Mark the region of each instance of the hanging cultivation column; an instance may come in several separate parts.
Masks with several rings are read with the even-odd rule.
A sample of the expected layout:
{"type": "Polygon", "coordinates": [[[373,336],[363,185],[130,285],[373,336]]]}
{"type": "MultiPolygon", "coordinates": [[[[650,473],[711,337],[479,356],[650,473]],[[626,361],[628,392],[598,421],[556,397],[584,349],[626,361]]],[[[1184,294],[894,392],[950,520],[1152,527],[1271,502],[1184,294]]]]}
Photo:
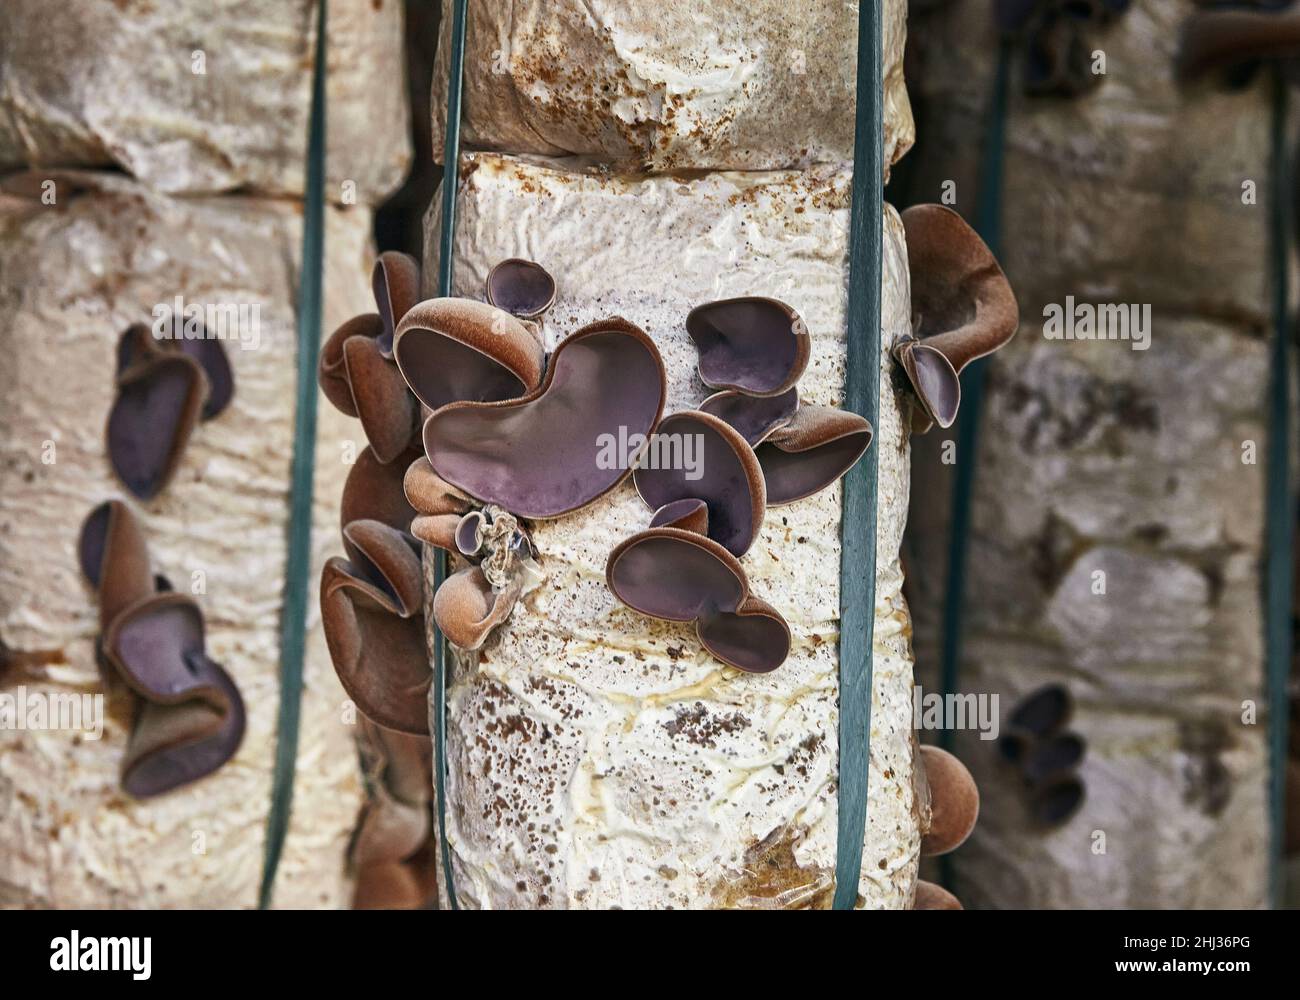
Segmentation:
{"type": "MultiPolygon", "coordinates": [[[[295,335],[307,119],[317,7],[313,2],[58,5],[10,0],[0,10],[0,170],[0,275],[0,398],[7,430],[0,467],[0,692],[28,706],[84,705],[80,720],[6,726],[0,732],[0,904],[21,906],[224,907],[256,905],[262,872],[279,699],[279,617],[284,584],[288,478],[294,417],[295,335]],[[145,680],[182,661],[202,679],[189,701],[171,708],[145,680]],[[158,628],[180,658],[163,664],[133,641],[158,628]]],[[[326,215],[326,325],[362,310],[369,296],[370,207],[399,182],[408,162],[404,93],[369,68],[402,64],[401,11],[396,4],[335,0],[329,37],[331,158],[326,215]]],[[[308,644],[298,786],[274,900],[279,906],[346,906],[352,891],[344,854],[364,794],[347,702],[316,629],[308,644]]],[[[323,410],[316,493],[317,565],[334,549],[351,425],[323,410]]]]}
{"type": "MultiPolygon", "coordinates": [[[[1265,72],[1230,90],[1217,75],[1179,73],[1234,64],[1231,34],[1211,29],[1207,53],[1189,50],[1184,32],[1206,14],[1184,0],[1149,0],[1139,4],[1093,5],[1088,20],[1060,18],[1040,3],[1016,29],[1006,126],[1002,256],[1019,298],[1024,323],[1015,343],[990,366],[980,442],[975,483],[959,690],[1000,695],[1004,735],[1013,722],[1022,730],[997,744],[959,733],[957,751],[976,774],[985,801],[980,826],[954,862],[954,889],[968,904],[1022,908],[1251,907],[1266,901],[1268,851],[1268,707],[1265,701],[1261,590],[1270,335],[1270,86],[1265,72]]],[[[962,213],[974,213],[977,169],[998,47],[998,30],[988,5],[966,2],[939,9],[914,22],[921,94],[930,112],[914,188],[918,198],[935,197],[952,180],[962,213]]],[[[918,661],[938,664],[948,490],[938,439],[915,462],[916,495],[926,498],[914,521],[918,661]]]]}
{"type": "MultiPolygon", "coordinates": [[[[919,405],[907,379],[946,393],[960,364],[935,347],[901,348],[944,327],[913,330],[903,225],[893,209],[883,211],[881,405],[876,427],[840,410],[845,374],[845,284],[858,12],[842,5],[723,4],[470,3],[465,62],[465,142],[480,149],[461,159],[452,295],[410,307],[389,338],[385,327],[341,329],[334,344],[355,358],[339,396],[393,463],[414,446],[403,486],[416,520],[394,503],[354,530],[356,594],[374,585],[390,595],[386,612],[326,620],[337,667],[371,719],[404,732],[422,727],[409,695],[429,684],[428,655],[415,662],[402,621],[414,618],[402,531],[457,554],[440,588],[426,572],[425,618],[449,639],[445,839],[456,903],[473,907],[826,907],[834,890],[838,753],[839,477],[870,447],[878,450],[879,501],[870,793],[859,906],[909,907],[931,799],[955,788],[943,779],[927,791],[913,754],[909,625],[897,557],[907,502],[908,428],[919,405]],[[605,163],[583,170],[552,156],[579,153],[605,163]],[[421,430],[406,389],[430,415],[421,430]]],[[[886,166],[911,145],[911,122],[901,78],[904,8],[884,7],[886,166]]],[[[423,293],[435,295],[441,213],[432,209],[427,233],[423,293]]],[[[447,5],[433,104],[445,108],[452,5],[447,5]]],[[[947,396],[923,400],[927,411],[955,406],[947,396]]]]}

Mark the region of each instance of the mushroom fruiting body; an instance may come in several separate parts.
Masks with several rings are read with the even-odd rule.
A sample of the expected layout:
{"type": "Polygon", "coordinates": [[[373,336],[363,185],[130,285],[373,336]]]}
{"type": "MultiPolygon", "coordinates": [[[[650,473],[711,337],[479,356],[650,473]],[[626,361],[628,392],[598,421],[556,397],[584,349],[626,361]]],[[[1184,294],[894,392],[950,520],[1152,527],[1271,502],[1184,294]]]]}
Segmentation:
{"type": "Polygon", "coordinates": [[[413,537],[388,525],[374,520],[358,520],[346,525],[343,532],[346,558],[334,557],[326,562],[321,581],[322,622],[331,657],[342,685],[364,716],[389,729],[411,734],[427,734],[427,692],[431,677],[425,653],[422,614],[423,571],[413,537]]]}
{"type": "Polygon", "coordinates": [[[158,338],[144,324],[135,324],[123,333],[117,348],[117,395],[111,408],[106,426],[107,452],[114,472],[132,494],[145,501],[157,496],[174,476],[188,441],[197,423],[214,418],[227,407],[233,395],[233,376],[223,345],[202,331],[195,337],[158,338]]]}
{"type": "Polygon", "coordinates": [[[124,504],[112,500],[97,507],[84,522],[78,542],[79,564],[100,598],[101,657],[140,699],[122,767],[122,788],[139,799],[161,794],[210,774],[231,758],[241,743],[245,727],[245,708],[238,690],[226,671],[206,655],[203,614],[190,597],[160,589],[160,578],[153,574],[140,524],[124,504]]]}
{"type": "Polygon", "coordinates": [[[345,322],[328,338],[321,351],[317,378],[324,394],[339,411],[359,419],[375,458],[382,464],[390,463],[406,451],[418,430],[419,407],[393,361],[396,324],[413,304],[419,285],[418,264],[404,254],[387,253],[380,256],[372,272],[372,284],[378,312],[359,315],[345,322]]]}
{"type": "Polygon", "coordinates": [[[1189,15],[1181,30],[1177,63],[1179,75],[1184,79],[1192,79],[1217,70],[1248,69],[1261,61],[1300,59],[1300,9],[1244,6],[1198,9],[1189,15]]]}
{"type": "Polygon", "coordinates": [[[781,615],[767,603],[750,595],[746,576],[737,558],[718,542],[689,530],[672,527],[654,527],[624,540],[610,555],[606,569],[607,584],[613,595],[633,610],[667,621],[694,622],[700,643],[715,657],[746,672],[766,673],[783,663],[790,648],[790,630],[781,615]]]}
{"type": "Polygon", "coordinates": [[[753,448],[763,474],[768,506],[781,506],[816,494],[842,477],[865,453],[871,442],[873,433],[870,423],[859,414],[832,407],[801,403],[793,389],[778,397],[760,398],[729,391],[715,394],[701,404],[701,411],[717,415],[737,429],[753,448]]]}
{"type": "Polygon", "coordinates": [[[923,410],[913,420],[913,432],[921,433],[935,423],[946,429],[956,420],[961,394],[959,376],[967,364],[996,350],[1013,338],[1019,321],[1017,301],[996,259],[975,231],[954,211],[942,205],[928,204],[910,207],[901,214],[906,234],[912,298],[913,333],[894,345],[893,354],[903,369],[923,410]]]}
{"type": "Polygon", "coordinates": [[[497,307],[467,299],[441,298],[420,302],[405,314],[397,329],[394,356],[403,378],[420,402],[433,411],[452,403],[510,401],[532,391],[540,382],[546,364],[541,342],[520,320],[497,307]]]}
{"type": "Polygon", "coordinates": [[[456,488],[483,503],[495,504],[518,517],[541,519],[557,517],[584,507],[621,483],[632,469],[601,461],[602,436],[626,429],[628,437],[648,441],[662,414],[666,388],[663,364],[652,340],[640,329],[619,318],[588,325],[563,340],[551,356],[545,379],[537,389],[522,397],[495,402],[452,402],[431,414],[424,428],[425,449],[434,472],[456,488]]]}
{"type": "Polygon", "coordinates": [[[716,389],[732,389],[756,396],[778,396],[794,387],[807,365],[810,354],[810,338],[804,322],[791,307],[776,299],[748,296],[705,303],[692,310],[686,320],[686,329],[699,353],[698,371],[705,384],[716,389]]]}
{"type": "Polygon", "coordinates": [[[918,765],[925,780],[931,822],[923,838],[921,848],[922,854],[929,856],[945,854],[959,847],[968,838],[976,823],[979,812],[979,792],[969,771],[953,754],[933,746],[921,746],[918,765]]]}
{"type": "Polygon", "coordinates": [[[659,510],[678,501],[699,499],[707,507],[707,535],[736,557],[748,551],[761,527],[766,508],[766,490],[761,469],[751,447],[738,432],[717,417],[698,411],[683,411],[669,415],[660,422],[655,436],[658,442],[679,441],[678,454],[685,454],[688,440],[692,441],[698,460],[693,469],[682,462],[658,461],[640,463],[633,474],[633,480],[639,495],[651,510],[659,510]]]}

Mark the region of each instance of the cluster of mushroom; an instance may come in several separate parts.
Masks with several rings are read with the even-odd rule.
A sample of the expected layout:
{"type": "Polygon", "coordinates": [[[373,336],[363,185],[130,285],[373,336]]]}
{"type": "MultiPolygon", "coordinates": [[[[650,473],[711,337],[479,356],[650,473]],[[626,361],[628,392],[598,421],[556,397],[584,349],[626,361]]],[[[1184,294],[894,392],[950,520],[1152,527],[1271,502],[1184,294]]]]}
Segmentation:
{"type": "MultiPolygon", "coordinates": [[[[138,702],[123,767],[123,789],[140,799],[157,795],[206,776],[234,756],[246,727],[242,698],[228,673],[205,654],[203,613],[191,598],[174,592],[164,576],[154,576],[140,523],[125,504],[114,499],[97,506],[82,525],[78,546],[80,566],[99,601],[101,633],[96,654],[108,684],[120,679],[138,702]]],[[[174,477],[196,424],[214,418],[228,406],[235,392],[232,370],[222,343],[172,317],[164,321],[175,336],[161,337],[143,323],[130,326],[117,341],[115,374],[116,394],[106,422],[106,451],[112,470],[130,493],[143,501],[155,498],[174,477]]]]}
{"type": "Polygon", "coordinates": [[[999,739],[999,749],[1004,759],[1019,770],[1028,798],[1028,811],[1035,825],[1043,829],[1055,828],[1067,822],[1078,810],[1085,798],[1085,787],[1077,772],[1086,752],[1085,742],[1079,735],[1065,729],[1073,713],[1073,701],[1067,689],[1061,685],[1050,684],[1036,690],[1021,701],[1011,715],[1007,729],[999,739]]]}
{"type": "Polygon", "coordinates": [[[118,678],[136,698],[137,706],[122,770],[123,789],[141,799],[160,794],[208,775],[234,756],[245,730],[245,707],[237,688],[224,668],[207,657],[203,613],[190,597],[174,592],[166,578],[153,572],[141,526],[127,506],[119,501],[109,501],[95,508],[83,523],[78,544],[78,557],[83,572],[98,594],[100,630],[97,653],[107,681],[118,678]]]}
{"type": "Polygon", "coordinates": [[[802,320],[790,306],[771,298],[742,297],[708,303],[693,309],[685,326],[699,353],[698,372],[704,384],[717,391],[695,409],[671,414],[658,425],[654,440],[669,441],[692,437],[698,444],[698,468],[693,472],[677,462],[640,461],[633,475],[634,487],[653,513],[648,529],[623,541],[608,558],[606,577],[611,592],[628,607],[646,615],[674,622],[692,622],[701,645],[722,662],[750,673],[769,672],[786,660],[791,644],[790,628],[777,609],[750,593],[747,577],[739,561],[758,535],[767,507],[788,504],[818,492],[843,476],[863,456],[873,437],[870,423],[859,414],[800,401],[796,385],[810,359],[810,337],[802,320]]]}
{"type": "Polygon", "coordinates": [[[378,311],[353,318],[338,329],[323,348],[318,374],[323,393],[338,409],[359,419],[369,444],[358,455],[347,478],[341,502],[341,528],[346,556],[328,559],[322,573],[320,595],[324,633],[337,674],[360,714],[361,750],[370,792],[348,853],[356,875],[355,908],[412,908],[422,906],[432,895],[433,862],[429,854],[432,749],[427,726],[427,696],[431,678],[425,646],[421,549],[410,528],[416,515],[402,492],[405,471],[419,454],[414,445],[420,409],[391,360],[395,323],[418,298],[420,274],[413,257],[385,252],[373,268],[373,287],[378,311]]]}
{"type": "Polygon", "coordinates": [[[1094,47],[1091,30],[1107,26],[1128,9],[1131,0],[997,0],[996,11],[999,27],[1005,35],[1023,42],[1026,51],[1025,88],[1032,95],[1074,97],[1096,88],[1104,77],[1092,68],[1094,47]]]}
{"type": "Polygon", "coordinates": [[[196,424],[214,418],[226,408],[234,394],[232,370],[221,341],[209,338],[201,328],[193,336],[181,335],[179,318],[173,316],[170,323],[177,336],[160,339],[146,324],[134,324],[123,333],[117,347],[116,381],[117,393],[107,421],[107,452],[114,472],[132,494],[145,501],[157,496],[173,477],[196,424]]]}

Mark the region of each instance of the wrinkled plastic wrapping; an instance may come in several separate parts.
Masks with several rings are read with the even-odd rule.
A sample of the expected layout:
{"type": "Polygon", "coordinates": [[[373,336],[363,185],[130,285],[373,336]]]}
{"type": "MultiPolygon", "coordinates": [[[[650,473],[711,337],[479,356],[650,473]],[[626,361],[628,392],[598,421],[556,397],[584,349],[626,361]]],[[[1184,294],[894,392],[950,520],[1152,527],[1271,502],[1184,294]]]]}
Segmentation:
{"type": "MultiPolygon", "coordinates": [[[[469,146],[519,154],[586,155],[632,170],[656,172],[686,169],[772,169],[853,159],[858,3],[844,0],[792,4],[786,0],[642,0],[470,0],[468,11],[463,139],[469,146]]],[[[884,136],[886,170],[911,147],[914,129],[903,76],[906,0],[888,0],[883,9],[884,136]]],[[[450,8],[445,2],[433,96],[435,149],[441,150],[449,64],[450,8]]]]}
{"type": "MultiPolygon", "coordinates": [[[[478,655],[453,657],[448,695],[447,837],[457,895],[463,906],[631,908],[827,906],[832,892],[836,849],[840,486],[767,514],[760,535],[743,561],[755,594],[779,608],[794,632],[791,655],[773,674],[749,675],[724,667],[701,649],[690,627],[644,618],[617,603],[604,584],[606,559],[617,542],[648,525],[651,513],[628,482],[581,512],[532,526],[546,581],[523,599],[478,655]]],[[[799,311],[812,333],[812,360],[799,388],[809,403],[841,403],[845,373],[846,263],[850,173],[842,168],[631,179],[572,172],[558,164],[474,153],[463,160],[453,293],[478,298],[491,265],[514,255],[537,260],[558,278],[558,296],[542,327],[548,349],[584,323],[621,314],[653,337],[668,369],[667,413],[697,404],[709,393],[695,374],[696,353],[683,327],[688,309],[708,299],[753,293],[778,297],[799,311]]],[[[909,329],[908,282],[902,227],[893,209],[884,210],[882,400],[874,447],[879,455],[879,516],[869,814],[859,891],[866,908],[902,908],[910,904],[920,845],[912,780],[910,627],[897,557],[907,504],[909,448],[885,350],[909,329]]],[[[426,275],[436,274],[439,219],[436,204],[428,219],[426,275]]]]}
{"type": "MultiPolygon", "coordinates": [[[[105,457],[105,423],[113,397],[117,336],[133,322],[150,322],[154,304],[228,302],[260,305],[260,341],[254,350],[226,341],[235,379],[235,399],[226,411],[195,429],[174,482],[153,502],[136,504],[155,566],[201,605],[207,625],[207,652],[231,673],[248,707],[248,729],[237,756],[209,777],[154,799],[136,802],[121,791],[119,771],[131,720],[127,700],[109,699],[102,740],[67,731],[0,730],[0,905],[24,907],[238,907],[255,905],[263,861],[279,699],[279,623],[284,575],[295,392],[295,303],[302,232],[300,208],[291,202],[238,198],[170,200],[123,178],[91,174],[62,178],[54,206],[31,197],[31,179],[10,178],[0,199],[0,465],[0,691],[93,694],[104,692],[93,654],[99,608],[77,565],[76,542],[83,517],[104,499],[125,496],[105,457]]],[[[350,893],[344,853],[363,796],[354,740],[356,729],[326,652],[312,601],[294,807],[276,889],[276,905],[303,907],[347,906],[350,893]]],[[[326,327],[369,307],[369,212],[328,210],[326,327]]],[[[316,485],[315,570],[339,548],[337,514],[349,452],[364,445],[351,422],[322,403],[316,485]]]]}
{"type": "MultiPolygon", "coordinates": [[[[55,11],[43,0],[6,0],[0,7],[0,169],[26,165],[117,167],[157,190],[177,193],[241,191],[302,195],[317,11],[317,0],[127,0],[61,3],[55,11]]],[[[375,204],[402,181],[410,160],[407,94],[401,75],[403,52],[401,0],[337,0],[330,4],[328,38],[328,198],[339,204],[375,204]]]]}
{"type": "MultiPolygon", "coordinates": [[[[954,857],[955,891],[967,906],[1086,908],[1252,907],[1263,903],[1266,889],[1267,766],[1260,589],[1268,368],[1268,107],[1262,83],[1235,94],[1174,84],[1173,63],[1178,25],[1194,8],[1180,0],[1153,0],[1136,5],[1093,41],[1107,55],[1108,77],[1092,94],[1073,101],[1027,99],[1013,81],[1007,126],[1002,259],[1020,301],[1023,326],[991,363],[977,459],[960,689],[1000,695],[1003,725],[1019,697],[1047,682],[1065,684],[1079,703],[1070,728],[1087,739],[1084,806],[1065,826],[1045,832],[1031,826],[1019,777],[975,732],[959,733],[957,748],[979,783],[984,805],[973,837],[954,857]],[[1078,302],[1151,305],[1152,327],[1148,351],[1122,341],[1052,341],[1043,337],[1044,306],[1078,302]],[[1258,185],[1258,204],[1242,204],[1245,181],[1258,185]]],[[[986,7],[964,3],[919,19],[911,25],[922,55],[916,80],[928,112],[919,195],[935,198],[944,179],[955,180],[959,210],[972,212],[981,142],[980,101],[989,93],[996,48],[986,7]]],[[[947,434],[917,441],[907,559],[917,616],[918,675],[936,690],[951,482],[940,452],[947,434]]]]}

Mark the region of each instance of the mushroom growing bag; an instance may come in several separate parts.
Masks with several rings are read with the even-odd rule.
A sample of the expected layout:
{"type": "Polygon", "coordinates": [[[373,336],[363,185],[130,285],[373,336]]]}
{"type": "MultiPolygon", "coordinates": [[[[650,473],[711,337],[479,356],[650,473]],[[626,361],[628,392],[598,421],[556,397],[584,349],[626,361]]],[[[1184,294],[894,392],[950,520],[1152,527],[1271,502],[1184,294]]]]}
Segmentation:
{"type": "MultiPolygon", "coordinates": [[[[294,421],[295,300],[302,217],[292,202],[243,198],[170,199],[113,174],[58,174],[53,188],[42,187],[46,175],[10,177],[0,189],[0,417],[5,430],[0,477],[0,695],[27,710],[0,730],[0,905],[23,907],[239,907],[256,905],[262,870],[280,691],[279,618],[284,580],[288,480],[294,421]],[[152,569],[202,612],[205,652],[230,676],[242,699],[247,721],[238,750],[209,775],[142,799],[122,788],[137,704],[96,662],[102,632],[95,593],[78,564],[78,533],[91,510],[111,499],[125,500],[144,539],[152,569]],[[113,373],[121,334],[181,293],[191,304],[232,303],[258,310],[258,323],[221,342],[233,372],[233,395],[223,411],[193,428],[169,484],[151,501],[136,501],[115,477],[106,452],[106,427],[117,390],[113,373]],[[88,706],[78,725],[61,725],[32,713],[73,696],[88,706]]],[[[344,907],[352,893],[344,856],[363,796],[352,727],[318,628],[308,643],[294,808],[276,888],[275,904],[302,907],[344,907]]],[[[355,313],[370,297],[365,265],[370,213],[327,210],[326,321],[355,313]]],[[[346,419],[322,406],[317,474],[317,567],[337,544],[337,507],[355,431],[346,419]]],[[[150,440],[167,437],[168,425],[149,426],[150,440]]]]}
{"type": "MultiPolygon", "coordinates": [[[[631,170],[654,172],[682,169],[770,169],[852,160],[856,101],[857,5],[845,2],[790,3],[785,0],[641,0],[470,0],[468,7],[463,137],[467,145],[518,154],[585,155],[631,170]]],[[[903,75],[906,3],[884,2],[882,10],[886,171],[912,144],[913,126],[903,75]]],[[[445,3],[433,95],[435,148],[441,149],[449,65],[450,5],[445,3]]]]}
{"type": "MultiPolygon", "coordinates": [[[[73,2],[60,4],[56,15],[44,0],[3,0],[0,13],[0,168],[44,164],[118,168],[153,188],[177,194],[245,190],[302,196],[305,182],[303,150],[309,111],[317,0],[166,0],[162,2],[73,2]]],[[[402,181],[409,157],[407,90],[401,83],[403,13],[399,0],[334,0],[328,11],[328,189],[349,204],[371,204],[402,181]]]]}
{"type": "MultiPolygon", "coordinates": [[[[650,524],[651,512],[628,480],[575,514],[530,523],[542,578],[476,653],[448,651],[446,834],[456,895],[464,907],[808,907],[829,905],[836,857],[840,485],[780,507],[771,507],[743,561],[751,592],[784,615],[792,636],[789,657],[771,673],[742,673],[709,654],[691,626],[647,617],[617,601],[606,585],[606,563],[618,545],[650,524]]],[[[845,286],[850,172],[843,168],[632,179],[576,170],[563,163],[478,153],[463,159],[452,295],[479,299],[492,266],[515,256],[536,261],[556,277],[556,301],[539,322],[547,350],[583,326],[618,315],[645,331],[663,359],[667,383],[665,414],[698,406],[711,392],[697,375],[698,352],[684,325],[693,306],[744,294],[769,296],[793,306],[808,326],[810,356],[798,390],[808,404],[839,404],[845,379],[845,286]]],[[[897,557],[907,502],[908,451],[905,415],[891,386],[890,346],[910,331],[906,251],[899,216],[887,206],[884,212],[881,411],[872,446],[879,449],[879,514],[870,790],[859,896],[864,907],[901,909],[911,904],[923,822],[913,784],[910,630],[897,557]]],[[[426,246],[438,247],[438,213],[430,213],[426,246]]]]}

